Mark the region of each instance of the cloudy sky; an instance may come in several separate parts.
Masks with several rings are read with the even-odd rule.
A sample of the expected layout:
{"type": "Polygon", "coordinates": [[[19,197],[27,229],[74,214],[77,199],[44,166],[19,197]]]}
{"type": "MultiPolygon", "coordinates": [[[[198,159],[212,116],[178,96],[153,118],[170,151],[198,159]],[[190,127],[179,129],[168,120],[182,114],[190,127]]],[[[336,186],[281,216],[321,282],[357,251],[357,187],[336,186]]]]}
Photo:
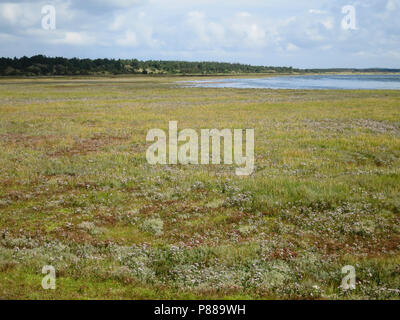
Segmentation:
{"type": "Polygon", "coordinates": [[[204,61],[222,61],[247,63],[259,65],[274,65],[300,67],[383,67],[400,68],[400,0],[241,0],[71,0],[21,1],[0,1],[0,56],[16,57],[40,54],[51,56],[102,58],[125,58],[204,61]],[[46,4],[55,7],[55,29],[43,28],[42,19],[47,27],[51,19],[41,10],[46,4]],[[342,8],[349,5],[355,7],[355,29],[349,27],[353,17],[345,19],[347,28],[342,26],[342,21],[350,12],[343,13],[342,8]]]}

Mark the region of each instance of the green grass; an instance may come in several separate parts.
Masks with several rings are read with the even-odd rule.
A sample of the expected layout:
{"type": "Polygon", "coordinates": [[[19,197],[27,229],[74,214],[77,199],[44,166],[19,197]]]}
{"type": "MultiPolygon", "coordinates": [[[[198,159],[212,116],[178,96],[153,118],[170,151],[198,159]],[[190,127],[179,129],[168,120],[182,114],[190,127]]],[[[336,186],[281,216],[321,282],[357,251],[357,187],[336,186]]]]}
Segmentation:
{"type": "Polygon", "coordinates": [[[115,78],[0,79],[0,298],[33,299],[289,299],[400,299],[400,91],[332,91],[186,88],[176,83],[180,78],[123,77],[115,78]],[[255,128],[256,173],[249,177],[235,177],[235,166],[150,166],[145,159],[147,131],[153,128],[167,129],[171,120],[178,121],[178,129],[227,128],[255,128]],[[342,279],[341,268],[348,264],[354,265],[357,273],[357,288],[351,292],[343,292],[339,287],[342,279]],[[54,265],[57,273],[57,289],[49,292],[41,288],[43,265],[54,265]]]}

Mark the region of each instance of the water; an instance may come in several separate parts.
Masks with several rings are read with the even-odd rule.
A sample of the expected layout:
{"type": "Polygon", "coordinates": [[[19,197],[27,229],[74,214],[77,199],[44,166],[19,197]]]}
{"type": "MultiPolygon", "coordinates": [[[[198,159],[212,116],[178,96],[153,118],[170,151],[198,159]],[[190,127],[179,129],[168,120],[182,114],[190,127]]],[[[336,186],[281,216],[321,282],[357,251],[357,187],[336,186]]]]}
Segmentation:
{"type": "Polygon", "coordinates": [[[229,88],[252,88],[285,89],[367,89],[372,90],[377,89],[400,90],[400,74],[398,75],[321,75],[299,76],[280,76],[265,78],[245,79],[247,78],[231,79],[221,79],[190,81],[185,81],[185,83],[190,83],[191,86],[198,87],[229,88]]]}

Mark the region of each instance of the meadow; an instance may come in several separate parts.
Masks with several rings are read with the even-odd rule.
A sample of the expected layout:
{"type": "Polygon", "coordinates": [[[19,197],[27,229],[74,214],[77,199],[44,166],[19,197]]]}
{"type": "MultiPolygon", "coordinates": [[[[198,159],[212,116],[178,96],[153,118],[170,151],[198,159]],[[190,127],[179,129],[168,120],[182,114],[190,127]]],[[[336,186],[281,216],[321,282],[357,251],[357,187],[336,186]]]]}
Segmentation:
{"type": "Polygon", "coordinates": [[[400,91],[334,90],[291,90],[191,88],[176,82],[196,78],[136,76],[107,78],[71,77],[24,79],[0,78],[0,299],[400,299],[400,91]],[[154,127],[168,131],[168,121],[178,120],[179,128],[255,129],[255,172],[249,177],[235,176],[236,165],[149,165],[146,160],[146,133],[154,127]],[[57,290],[44,290],[41,285],[43,265],[54,265],[57,276],[57,290]],[[342,266],[354,265],[357,277],[355,290],[341,290],[342,266]]]}

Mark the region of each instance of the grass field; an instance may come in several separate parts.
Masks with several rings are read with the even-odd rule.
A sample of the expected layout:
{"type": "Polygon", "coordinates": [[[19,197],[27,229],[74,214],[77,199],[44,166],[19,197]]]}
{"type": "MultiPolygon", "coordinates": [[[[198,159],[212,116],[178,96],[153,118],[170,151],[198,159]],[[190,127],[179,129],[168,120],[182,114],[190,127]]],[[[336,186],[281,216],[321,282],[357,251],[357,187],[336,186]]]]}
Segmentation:
{"type": "Polygon", "coordinates": [[[0,79],[0,299],[220,299],[400,299],[400,91],[309,91],[238,89],[184,88],[175,82],[184,78],[127,77],[115,78],[0,79]],[[179,129],[226,128],[255,128],[256,171],[249,177],[235,176],[235,165],[184,166],[180,165],[152,166],[146,162],[146,132],[154,127],[168,130],[168,121],[177,120],[179,129]],[[339,287],[344,276],[340,271],[344,265],[354,265],[357,275],[356,290],[344,291],[339,287]],[[57,275],[57,290],[44,290],[41,286],[43,265],[54,265],[57,275]]]}

